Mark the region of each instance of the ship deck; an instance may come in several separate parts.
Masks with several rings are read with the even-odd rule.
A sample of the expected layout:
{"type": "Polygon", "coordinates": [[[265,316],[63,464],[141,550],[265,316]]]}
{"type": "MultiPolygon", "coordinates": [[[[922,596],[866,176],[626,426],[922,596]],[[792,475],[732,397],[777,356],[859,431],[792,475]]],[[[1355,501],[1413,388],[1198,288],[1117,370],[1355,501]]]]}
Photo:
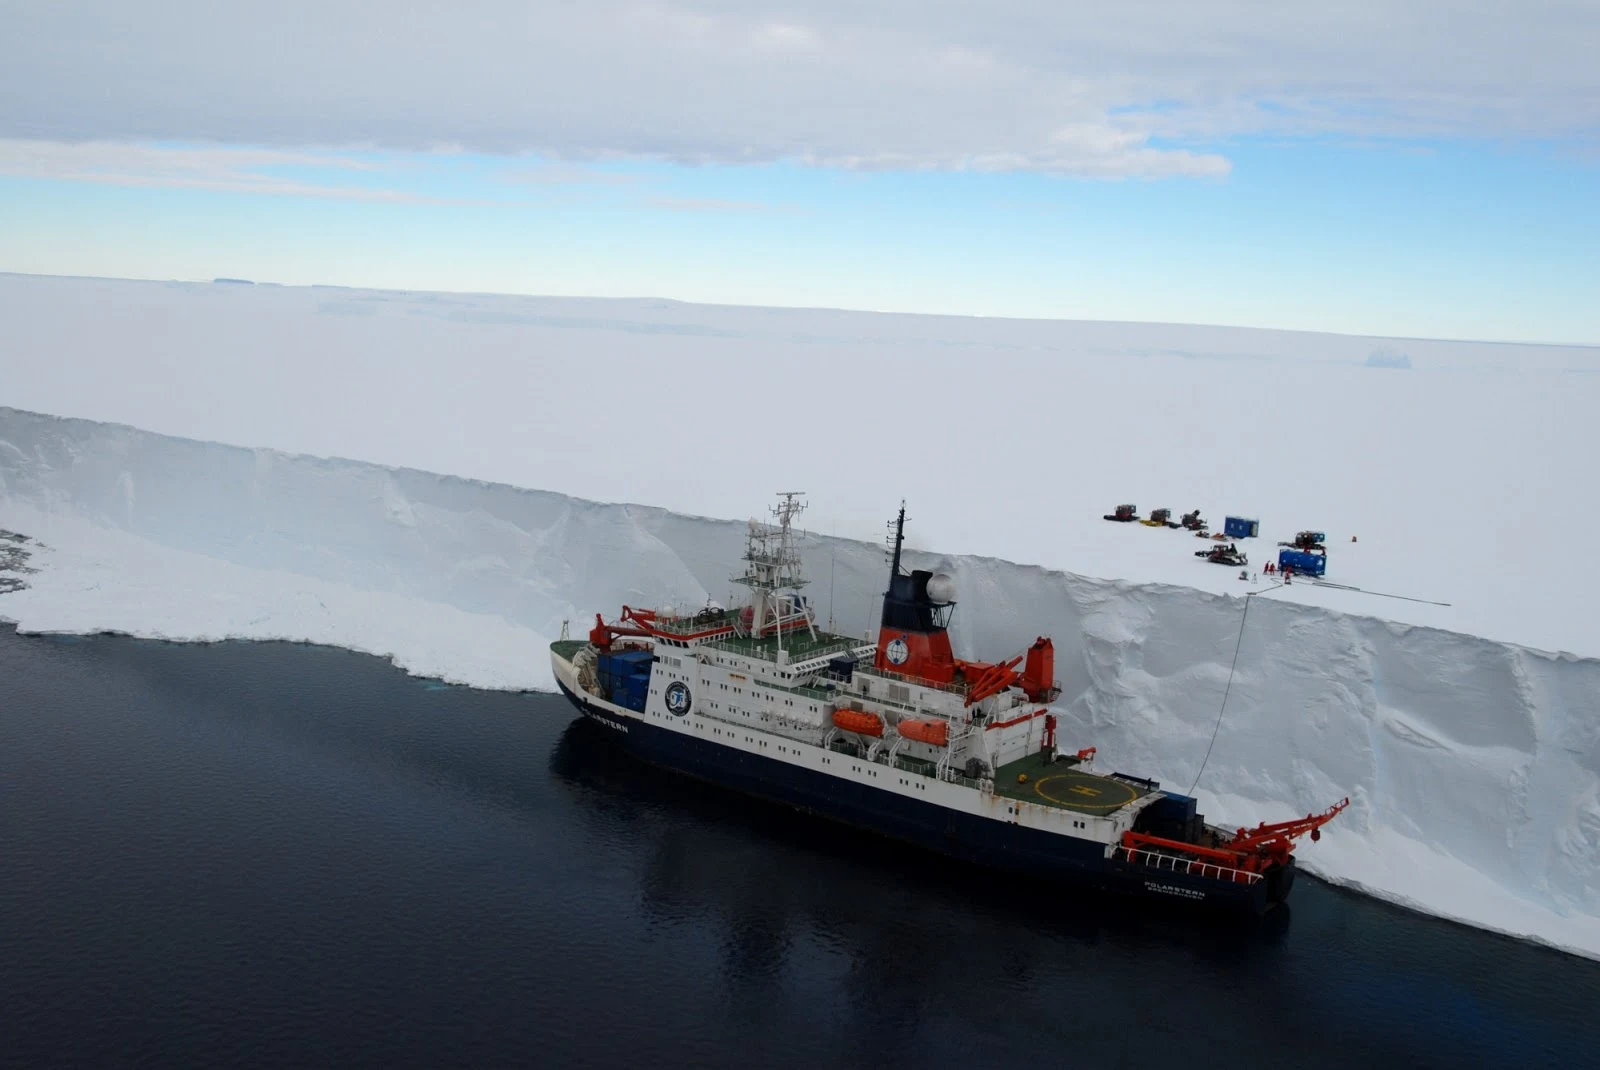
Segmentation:
{"type": "Polygon", "coordinates": [[[1010,799],[1040,804],[1091,815],[1107,815],[1150,793],[1136,785],[1079,770],[1077,758],[1066,756],[1047,764],[1042,754],[1036,752],[997,768],[994,779],[995,793],[1010,799]]]}
{"type": "Polygon", "coordinates": [[[586,639],[569,640],[558,640],[550,644],[553,652],[558,656],[570,662],[579,650],[588,644],[586,639]]]}
{"type": "MultiPolygon", "coordinates": [[[[785,633],[781,643],[791,662],[809,659],[831,653],[844,653],[858,647],[869,645],[871,641],[828,633],[818,630],[815,640],[807,633],[785,633]]],[[[704,642],[705,646],[757,659],[776,661],[780,641],[775,635],[761,639],[732,637],[704,642]]],[[[583,639],[553,641],[550,648],[559,655],[569,661],[588,641],[583,639]]]]}
{"type": "MultiPolygon", "coordinates": [[[[871,641],[832,634],[818,629],[815,639],[807,632],[787,632],[782,636],[781,645],[791,662],[803,660],[831,653],[843,654],[853,648],[868,645],[871,641]]],[[[776,662],[779,643],[777,635],[763,638],[737,637],[707,641],[702,645],[740,655],[776,662]]]]}

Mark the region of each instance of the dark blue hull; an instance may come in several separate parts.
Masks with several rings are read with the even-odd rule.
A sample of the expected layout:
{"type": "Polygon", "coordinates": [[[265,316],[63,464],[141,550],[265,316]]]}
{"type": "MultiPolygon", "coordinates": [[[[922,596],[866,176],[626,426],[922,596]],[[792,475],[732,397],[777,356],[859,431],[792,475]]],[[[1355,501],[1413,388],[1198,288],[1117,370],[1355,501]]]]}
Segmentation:
{"type": "Polygon", "coordinates": [[[634,718],[621,718],[558,683],[564,695],[587,716],[609,728],[616,743],[646,761],[731,789],[930,849],[952,858],[1034,877],[1103,890],[1259,912],[1286,897],[1294,875],[1293,864],[1250,885],[1148,869],[1105,857],[1103,845],[964,813],[651,725],[634,718]]]}

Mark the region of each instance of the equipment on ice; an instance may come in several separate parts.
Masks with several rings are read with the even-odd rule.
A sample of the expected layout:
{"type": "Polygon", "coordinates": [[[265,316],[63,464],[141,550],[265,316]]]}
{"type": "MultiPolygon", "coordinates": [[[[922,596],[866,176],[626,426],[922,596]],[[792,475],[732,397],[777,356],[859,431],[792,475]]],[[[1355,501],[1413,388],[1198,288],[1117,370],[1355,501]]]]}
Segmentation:
{"type": "Polygon", "coordinates": [[[1279,542],[1278,545],[1303,550],[1325,550],[1326,536],[1324,532],[1308,531],[1299,531],[1292,542],[1279,542]]]}
{"type": "Polygon", "coordinates": [[[1259,520],[1230,516],[1225,518],[1224,533],[1230,538],[1247,538],[1259,536],[1259,520]]]}
{"type": "Polygon", "coordinates": [[[1286,548],[1279,551],[1278,560],[1278,569],[1315,577],[1325,575],[1327,559],[1325,552],[1316,552],[1286,548]]]}
{"type": "Polygon", "coordinates": [[[1213,563],[1237,567],[1248,565],[1248,559],[1246,554],[1238,550],[1236,544],[1230,543],[1225,546],[1217,545],[1208,550],[1197,551],[1194,555],[1213,563]]]}

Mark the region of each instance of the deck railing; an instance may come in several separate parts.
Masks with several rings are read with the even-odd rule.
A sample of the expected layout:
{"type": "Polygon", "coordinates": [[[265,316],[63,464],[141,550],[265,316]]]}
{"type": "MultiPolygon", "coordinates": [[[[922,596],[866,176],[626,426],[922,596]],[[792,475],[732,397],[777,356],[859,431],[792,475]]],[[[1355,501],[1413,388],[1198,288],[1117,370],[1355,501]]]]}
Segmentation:
{"type": "Polygon", "coordinates": [[[858,665],[855,671],[870,676],[904,683],[910,685],[943,691],[958,695],[965,696],[968,690],[965,684],[942,684],[892,671],[879,669],[869,665],[858,665]]]}
{"type": "Polygon", "coordinates": [[[931,778],[935,778],[937,773],[937,764],[926,760],[896,756],[893,760],[894,767],[901,770],[931,778]]]}
{"type": "Polygon", "coordinates": [[[736,623],[737,614],[733,611],[723,611],[719,613],[705,615],[699,614],[671,617],[658,617],[653,621],[655,628],[673,635],[685,635],[701,632],[715,628],[730,627],[736,623]]]}
{"type": "MultiPolygon", "coordinates": [[[[776,663],[777,646],[756,645],[748,640],[707,640],[698,645],[704,648],[710,648],[776,663]]],[[[820,643],[814,646],[798,650],[794,647],[784,647],[792,662],[807,661],[820,657],[845,652],[863,644],[858,640],[843,640],[830,643],[820,643]]],[[[799,641],[802,647],[809,639],[799,641]]]]}
{"type": "Polygon", "coordinates": [[[1122,857],[1131,863],[1158,870],[1162,870],[1239,883],[1252,884],[1263,879],[1261,874],[1154,851],[1135,849],[1119,845],[1113,849],[1113,857],[1122,857]]]}
{"type": "Polygon", "coordinates": [[[952,769],[946,769],[945,773],[939,778],[949,783],[982,791],[987,780],[977,779],[966,776],[952,769]]]}

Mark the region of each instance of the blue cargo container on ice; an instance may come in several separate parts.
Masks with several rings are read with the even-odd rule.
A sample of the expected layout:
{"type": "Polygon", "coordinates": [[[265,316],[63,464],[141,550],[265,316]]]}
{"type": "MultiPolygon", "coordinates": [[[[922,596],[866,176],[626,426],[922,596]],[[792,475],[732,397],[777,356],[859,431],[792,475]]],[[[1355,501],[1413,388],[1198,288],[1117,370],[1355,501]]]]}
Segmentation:
{"type": "Polygon", "coordinates": [[[1257,537],[1259,533],[1259,520],[1230,516],[1225,518],[1224,533],[1231,538],[1244,538],[1257,537]]]}
{"type": "Polygon", "coordinates": [[[1325,574],[1326,564],[1326,555],[1300,550],[1286,548],[1279,551],[1278,566],[1280,572],[1286,568],[1292,568],[1294,572],[1306,575],[1321,576],[1325,574]]]}

